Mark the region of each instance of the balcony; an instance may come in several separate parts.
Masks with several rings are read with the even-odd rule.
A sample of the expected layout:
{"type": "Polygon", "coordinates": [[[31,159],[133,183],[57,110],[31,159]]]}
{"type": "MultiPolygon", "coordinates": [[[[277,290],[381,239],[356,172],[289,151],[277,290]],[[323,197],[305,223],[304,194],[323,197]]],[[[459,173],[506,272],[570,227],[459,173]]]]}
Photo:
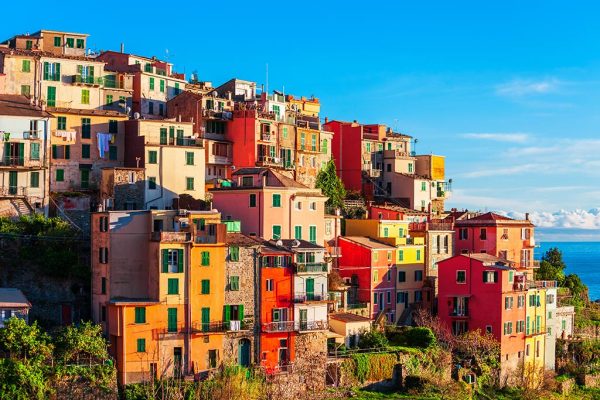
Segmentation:
{"type": "Polygon", "coordinates": [[[273,136],[269,133],[261,133],[260,140],[270,142],[273,138],[274,140],[274,136],[273,136]]]}
{"type": "Polygon", "coordinates": [[[291,332],[295,330],[294,321],[282,321],[278,322],[262,323],[262,331],[265,332],[291,332]]]}
{"type": "Polygon", "coordinates": [[[449,316],[452,317],[465,318],[469,318],[469,315],[468,310],[464,309],[452,309],[451,311],[450,309],[449,316]]]}
{"type": "Polygon", "coordinates": [[[174,243],[182,243],[191,241],[191,232],[182,232],[156,231],[152,232],[151,241],[174,243]]]}
{"type": "Polygon", "coordinates": [[[71,76],[71,81],[73,84],[82,85],[100,86],[103,84],[103,80],[101,77],[87,76],[79,74],[76,74],[71,76]]]}
{"type": "Polygon", "coordinates": [[[329,300],[328,295],[327,293],[310,293],[303,292],[305,293],[296,293],[293,298],[293,302],[296,303],[322,302],[327,301],[329,300]]]}
{"type": "Polygon", "coordinates": [[[298,263],[294,264],[294,269],[295,273],[328,273],[328,264],[323,262],[314,263],[298,263]]]}
{"type": "Polygon", "coordinates": [[[178,146],[192,146],[203,147],[203,141],[202,139],[190,138],[176,138],[174,143],[178,146]]]}
{"type": "Polygon", "coordinates": [[[318,121],[313,121],[301,120],[297,119],[296,122],[296,126],[300,128],[315,130],[320,130],[320,125],[318,121]]]}
{"type": "Polygon", "coordinates": [[[263,157],[259,157],[258,161],[256,163],[257,166],[267,166],[280,167],[283,165],[283,161],[281,158],[277,157],[261,156],[263,157]]]}
{"type": "Polygon", "coordinates": [[[197,322],[193,322],[191,325],[191,331],[195,333],[213,333],[230,332],[245,331],[253,329],[253,323],[250,321],[214,321],[209,323],[197,322]]]}
{"type": "Polygon", "coordinates": [[[398,159],[398,158],[402,159],[407,158],[413,158],[413,157],[409,152],[398,150],[400,149],[396,149],[392,150],[384,150],[383,155],[384,158],[394,158],[398,159]]]}
{"type": "Polygon", "coordinates": [[[0,159],[0,166],[4,167],[8,167],[15,168],[13,167],[35,168],[40,168],[44,167],[44,162],[41,160],[34,160],[27,158],[16,156],[6,156],[0,159]]]}
{"type": "Polygon", "coordinates": [[[532,261],[526,260],[521,260],[521,262],[520,263],[516,263],[516,266],[519,268],[539,268],[540,266],[540,260],[530,260],[532,261]]]}
{"type": "Polygon", "coordinates": [[[525,239],[524,238],[523,245],[525,247],[534,248],[536,244],[535,245],[535,240],[532,236],[531,238],[525,239]]]}
{"type": "Polygon", "coordinates": [[[228,120],[232,120],[233,118],[233,114],[231,111],[219,110],[217,111],[209,109],[203,109],[202,114],[203,118],[210,119],[228,120]]]}
{"type": "Polygon", "coordinates": [[[295,323],[295,331],[301,331],[299,332],[308,331],[318,331],[327,330],[328,328],[328,321],[324,320],[320,320],[322,321],[299,321],[295,323]]]}
{"type": "Polygon", "coordinates": [[[39,140],[41,139],[39,130],[29,130],[23,132],[23,139],[28,140],[39,140]]]}
{"type": "Polygon", "coordinates": [[[28,187],[10,186],[3,186],[1,187],[0,188],[0,197],[4,198],[17,197],[26,197],[28,194],[28,187]]]}
{"type": "Polygon", "coordinates": [[[368,177],[373,178],[379,178],[381,175],[381,170],[368,167],[369,168],[363,168],[363,171],[368,177]]]}

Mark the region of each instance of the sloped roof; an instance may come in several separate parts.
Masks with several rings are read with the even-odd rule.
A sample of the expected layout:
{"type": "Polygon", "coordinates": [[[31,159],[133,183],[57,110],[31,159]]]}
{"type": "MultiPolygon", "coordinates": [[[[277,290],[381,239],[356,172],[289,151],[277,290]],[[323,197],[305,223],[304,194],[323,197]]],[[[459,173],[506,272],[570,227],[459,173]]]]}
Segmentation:
{"type": "Polygon", "coordinates": [[[372,249],[379,250],[392,250],[396,249],[395,247],[379,241],[373,239],[369,237],[355,236],[342,236],[339,238],[347,240],[372,249]]]}
{"type": "Polygon", "coordinates": [[[25,307],[29,308],[32,306],[20,289],[13,288],[0,288],[0,307],[25,307]]]}
{"type": "Polygon", "coordinates": [[[48,112],[42,111],[41,107],[30,104],[30,100],[26,96],[16,95],[0,94],[0,115],[20,116],[33,117],[46,118],[51,116],[48,112]]]}
{"type": "Polygon", "coordinates": [[[351,313],[338,313],[334,314],[330,314],[328,318],[333,319],[348,323],[355,322],[359,322],[363,323],[372,321],[369,318],[358,315],[351,313]]]}
{"type": "Polygon", "coordinates": [[[259,246],[261,243],[254,238],[244,234],[236,232],[227,232],[226,237],[226,243],[241,246],[247,247],[252,246],[259,246]]]}

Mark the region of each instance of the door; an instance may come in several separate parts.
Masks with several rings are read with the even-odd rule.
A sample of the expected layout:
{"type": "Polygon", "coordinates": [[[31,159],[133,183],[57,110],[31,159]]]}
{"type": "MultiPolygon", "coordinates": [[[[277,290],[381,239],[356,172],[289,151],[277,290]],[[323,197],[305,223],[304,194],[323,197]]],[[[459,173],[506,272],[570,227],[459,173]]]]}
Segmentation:
{"type": "Polygon", "coordinates": [[[246,367],[250,366],[250,358],[251,344],[249,339],[242,339],[239,341],[238,348],[238,359],[239,365],[246,367]]]}
{"type": "Polygon", "coordinates": [[[279,351],[279,365],[282,366],[287,364],[287,348],[280,348],[279,351]]]}
{"type": "Polygon", "coordinates": [[[385,309],[384,302],[384,295],[385,294],[381,293],[379,295],[379,305],[380,311],[385,309]]]}
{"type": "Polygon", "coordinates": [[[182,348],[180,347],[176,347],[174,348],[173,359],[173,369],[174,377],[180,377],[182,372],[182,348]]]}
{"type": "Polygon", "coordinates": [[[17,171],[9,171],[9,194],[12,195],[16,195],[17,193],[17,181],[18,177],[17,175],[17,171]]]}
{"type": "Polygon", "coordinates": [[[307,319],[307,310],[305,309],[301,309],[299,310],[300,326],[300,331],[307,330],[308,326],[307,319]]]}
{"type": "Polygon", "coordinates": [[[306,294],[307,300],[314,300],[314,278],[307,278],[306,281],[306,294]]]}
{"type": "Polygon", "coordinates": [[[82,169],[80,170],[81,178],[81,189],[88,189],[89,187],[89,178],[90,170],[88,169],[82,169]]]}
{"type": "Polygon", "coordinates": [[[48,86],[47,91],[47,106],[54,107],[56,106],[56,87],[48,86]]]}

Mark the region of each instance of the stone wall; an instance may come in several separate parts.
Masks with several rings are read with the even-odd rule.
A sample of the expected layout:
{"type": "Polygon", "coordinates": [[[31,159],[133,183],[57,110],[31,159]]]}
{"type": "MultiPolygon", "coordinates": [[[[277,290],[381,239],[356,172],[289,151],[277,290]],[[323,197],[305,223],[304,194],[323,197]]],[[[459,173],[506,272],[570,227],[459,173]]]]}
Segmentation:
{"type": "Polygon", "coordinates": [[[145,186],[145,174],[143,169],[114,169],[113,193],[114,201],[114,210],[121,210],[132,209],[139,210],[145,208],[144,200],[145,186]],[[130,178],[130,174],[133,174],[133,182],[130,178]],[[132,205],[128,208],[126,205],[132,205]]]}

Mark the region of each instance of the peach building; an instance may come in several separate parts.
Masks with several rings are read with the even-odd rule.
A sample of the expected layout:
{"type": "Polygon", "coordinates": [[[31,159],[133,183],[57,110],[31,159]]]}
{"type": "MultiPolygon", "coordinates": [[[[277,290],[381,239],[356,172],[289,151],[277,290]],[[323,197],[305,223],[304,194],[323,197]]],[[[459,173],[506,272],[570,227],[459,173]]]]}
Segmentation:
{"type": "Polygon", "coordinates": [[[240,220],[243,233],[268,239],[302,239],[320,245],[324,245],[324,212],[326,197],[322,195],[320,189],[311,189],[293,180],[270,168],[244,168],[233,173],[233,182],[227,182],[210,191],[213,197],[213,207],[221,213],[225,220],[231,219],[240,220]]]}

